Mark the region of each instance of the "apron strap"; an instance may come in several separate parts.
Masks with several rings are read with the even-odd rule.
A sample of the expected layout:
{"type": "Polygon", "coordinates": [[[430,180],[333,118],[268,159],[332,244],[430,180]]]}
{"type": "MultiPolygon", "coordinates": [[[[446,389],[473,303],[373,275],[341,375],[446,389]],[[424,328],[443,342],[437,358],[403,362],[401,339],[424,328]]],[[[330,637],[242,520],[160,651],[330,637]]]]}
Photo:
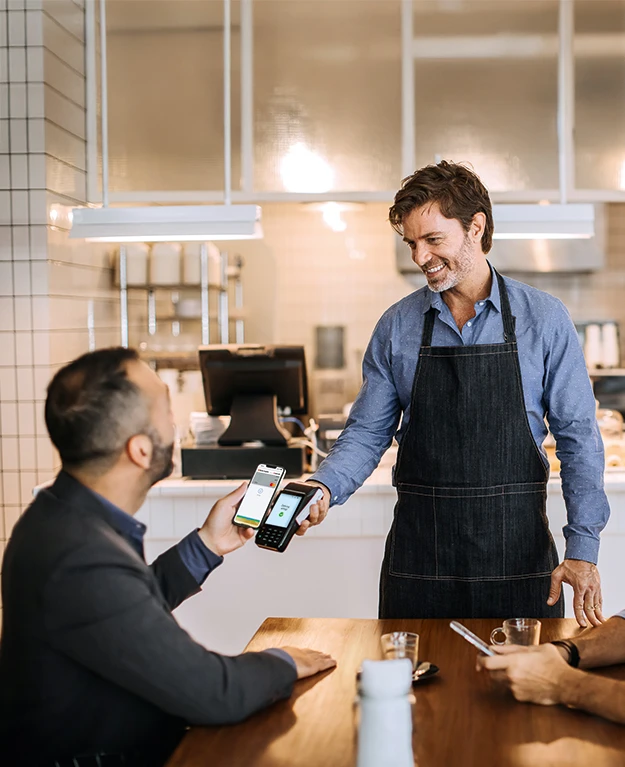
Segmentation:
{"type": "MultiPolygon", "coordinates": [[[[516,327],[516,318],[512,314],[507,290],[502,276],[493,268],[494,273],[498,282],[502,314],[504,333],[504,343],[516,342],[515,325],[516,327]]],[[[432,307],[426,312],[422,336],[421,347],[431,347],[433,331],[436,314],[436,309],[432,307]]]]}
{"type": "Polygon", "coordinates": [[[504,329],[504,342],[516,342],[515,325],[516,327],[516,319],[512,314],[507,290],[503,279],[499,273],[493,268],[496,277],[498,282],[502,312],[503,325],[504,329]]]}

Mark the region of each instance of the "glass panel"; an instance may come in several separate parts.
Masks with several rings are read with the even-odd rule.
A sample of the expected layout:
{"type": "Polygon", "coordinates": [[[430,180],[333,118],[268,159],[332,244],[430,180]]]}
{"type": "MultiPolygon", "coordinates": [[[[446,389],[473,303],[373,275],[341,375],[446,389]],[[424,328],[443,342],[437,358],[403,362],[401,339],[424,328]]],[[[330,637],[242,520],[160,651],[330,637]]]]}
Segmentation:
{"type": "MultiPolygon", "coordinates": [[[[112,191],[154,190],[223,190],[223,2],[218,0],[110,0],[107,4],[107,27],[110,167],[110,186],[112,191]]],[[[240,188],[240,47],[238,2],[233,4],[232,50],[232,84],[233,188],[240,188]]]]}
{"type": "Polygon", "coordinates": [[[587,189],[625,189],[625,2],[621,0],[577,0],[575,4],[575,80],[576,98],[575,109],[576,187],[587,189]]]}
{"type": "Polygon", "coordinates": [[[554,189],[558,187],[557,102],[558,2],[554,0],[497,0],[466,2],[451,0],[414,0],[415,71],[415,133],[417,166],[435,162],[440,158],[471,163],[491,191],[554,189]]]}
{"type": "Polygon", "coordinates": [[[380,190],[395,189],[401,177],[401,51],[400,3],[395,0],[262,0],[254,3],[254,80],[255,188],[262,190],[309,192],[336,190],[380,190]]]}

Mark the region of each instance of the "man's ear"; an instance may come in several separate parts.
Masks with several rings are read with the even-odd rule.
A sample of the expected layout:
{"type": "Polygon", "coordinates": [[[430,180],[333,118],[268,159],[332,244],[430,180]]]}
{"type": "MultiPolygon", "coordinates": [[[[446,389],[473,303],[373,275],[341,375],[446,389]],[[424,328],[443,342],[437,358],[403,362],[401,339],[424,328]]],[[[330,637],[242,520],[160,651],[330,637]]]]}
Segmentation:
{"type": "Polygon", "coordinates": [[[469,231],[472,236],[476,241],[481,242],[482,236],[483,236],[486,224],[486,217],[484,213],[478,211],[473,217],[469,231]]]}
{"type": "Polygon", "coordinates": [[[147,435],[139,434],[130,438],[126,445],[126,452],[130,461],[139,467],[145,470],[149,469],[151,464],[153,449],[152,441],[147,435]]]}

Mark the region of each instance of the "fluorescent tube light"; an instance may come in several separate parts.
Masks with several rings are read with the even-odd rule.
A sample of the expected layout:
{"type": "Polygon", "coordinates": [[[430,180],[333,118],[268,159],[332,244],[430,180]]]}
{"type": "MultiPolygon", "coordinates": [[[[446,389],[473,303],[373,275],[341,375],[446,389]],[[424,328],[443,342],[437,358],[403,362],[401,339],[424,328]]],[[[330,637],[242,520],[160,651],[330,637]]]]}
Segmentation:
{"type": "Polygon", "coordinates": [[[70,238],[80,238],[89,241],[112,242],[137,242],[241,240],[262,238],[261,209],[255,205],[181,206],[126,207],[128,208],[74,208],[70,238]]]}
{"type": "Polygon", "coordinates": [[[595,235],[595,224],[594,208],[592,204],[567,204],[525,205],[501,204],[493,206],[494,228],[495,226],[494,239],[589,239],[595,235]]]}

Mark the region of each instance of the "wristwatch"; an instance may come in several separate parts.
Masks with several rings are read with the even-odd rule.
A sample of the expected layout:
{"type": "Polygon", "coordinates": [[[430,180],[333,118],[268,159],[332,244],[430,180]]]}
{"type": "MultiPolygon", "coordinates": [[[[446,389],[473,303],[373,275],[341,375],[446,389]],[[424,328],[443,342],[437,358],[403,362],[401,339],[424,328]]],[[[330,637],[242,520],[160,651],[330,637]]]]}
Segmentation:
{"type": "Polygon", "coordinates": [[[580,657],[578,648],[572,640],[556,640],[551,642],[552,645],[562,647],[566,649],[568,653],[567,663],[574,668],[579,668],[580,657]]]}

